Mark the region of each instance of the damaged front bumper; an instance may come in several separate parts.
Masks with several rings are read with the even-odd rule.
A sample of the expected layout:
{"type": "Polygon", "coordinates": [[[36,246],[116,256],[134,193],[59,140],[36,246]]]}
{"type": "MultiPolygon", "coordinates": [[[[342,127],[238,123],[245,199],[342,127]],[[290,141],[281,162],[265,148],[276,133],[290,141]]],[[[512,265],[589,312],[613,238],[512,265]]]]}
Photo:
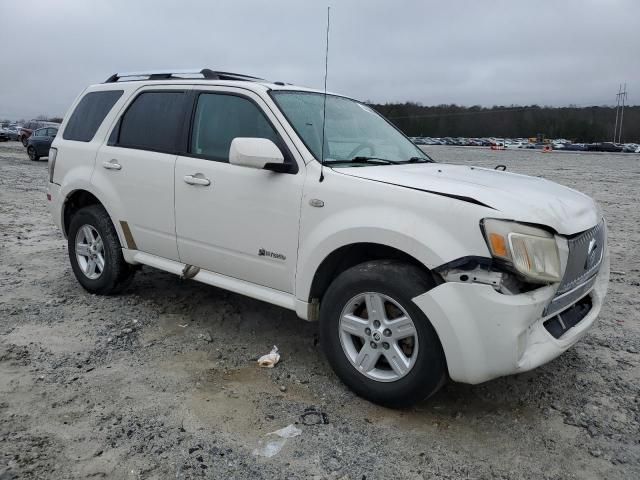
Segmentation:
{"type": "Polygon", "coordinates": [[[578,341],[593,324],[600,311],[608,285],[609,273],[609,251],[605,251],[601,267],[592,285],[580,298],[560,312],[561,328],[556,325],[557,314],[544,316],[545,309],[553,300],[556,290],[553,285],[514,295],[506,295],[497,291],[490,285],[477,283],[445,282],[413,299],[429,319],[437,332],[444,350],[451,379],[459,382],[475,384],[506,375],[524,372],[544,364],[557,357],[578,341]],[[569,312],[574,305],[583,309],[574,323],[567,325],[561,319],[564,312],[569,312]]]}

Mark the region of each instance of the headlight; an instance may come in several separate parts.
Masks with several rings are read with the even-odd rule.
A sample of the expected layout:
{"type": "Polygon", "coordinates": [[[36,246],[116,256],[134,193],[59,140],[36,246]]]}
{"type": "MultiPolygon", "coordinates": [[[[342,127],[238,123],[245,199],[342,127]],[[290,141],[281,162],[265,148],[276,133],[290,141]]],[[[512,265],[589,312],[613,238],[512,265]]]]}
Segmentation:
{"type": "Polygon", "coordinates": [[[493,219],[484,219],[481,223],[486,242],[493,257],[504,261],[516,271],[531,281],[539,283],[558,282],[562,279],[562,266],[555,236],[545,230],[513,222],[493,219]]]}

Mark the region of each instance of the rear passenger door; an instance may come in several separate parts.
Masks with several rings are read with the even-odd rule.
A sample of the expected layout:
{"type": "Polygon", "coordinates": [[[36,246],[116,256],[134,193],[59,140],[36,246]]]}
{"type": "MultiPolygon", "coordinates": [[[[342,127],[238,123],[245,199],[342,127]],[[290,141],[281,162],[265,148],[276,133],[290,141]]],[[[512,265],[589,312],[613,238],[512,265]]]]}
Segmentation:
{"type": "Polygon", "coordinates": [[[101,147],[98,153],[92,181],[97,187],[106,192],[109,201],[113,203],[114,221],[120,224],[128,248],[138,250],[172,260],[178,260],[175,231],[174,204],[174,171],[177,147],[182,132],[188,88],[184,86],[148,87],[137,91],[118,119],[106,144],[101,147]]]}
{"type": "Polygon", "coordinates": [[[52,127],[46,129],[46,136],[43,140],[41,146],[41,151],[40,156],[48,156],[51,145],[57,134],[58,130],[57,128],[52,127]]]}
{"type": "Polygon", "coordinates": [[[31,145],[35,148],[38,153],[40,152],[40,146],[42,142],[43,138],[42,138],[44,134],[45,136],[46,131],[46,127],[42,129],[38,129],[33,131],[31,135],[30,140],[31,145]]]}
{"type": "Polygon", "coordinates": [[[221,274],[293,294],[298,244],[299,217],[305,169],[303,161],[296,154],[295,148],[272,112],[258,95],[247,90],[211,87],[194,92],[193,120],[186,152],[178,157],[176,164],[175,190],[176,194],[176,231],[181,261],[221,274]],[[268,138],[277,145],[293,168],[290,173],[281,173],[229,164],[229,150],[231,142],[236,137],[268,138]],[[193,178],[201,180],[194,184],[193,178]]]}

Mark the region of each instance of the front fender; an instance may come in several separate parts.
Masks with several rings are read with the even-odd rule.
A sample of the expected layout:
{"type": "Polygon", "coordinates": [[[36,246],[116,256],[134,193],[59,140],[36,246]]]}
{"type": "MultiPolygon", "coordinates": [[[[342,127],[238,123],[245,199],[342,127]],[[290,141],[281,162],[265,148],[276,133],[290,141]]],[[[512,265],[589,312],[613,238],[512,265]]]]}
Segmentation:
{"type": "Polygon", "coordinates": [[[304,231],[299,254],[296,281],[296,297],[304,302],[308,301],[312,283],[316,272],[324,260],[333,252],[342,247],[359,243],[373,243],[395,248],[413,257],[430,269],[457,258],[471,255],[488,256],[487,248],[476,223],[472,225],[476,237],[471,236],[462,228],[454,229],[427,219],[411,211],[403,211],[391,206],[378,206],[374,209],[366,206],[339,211],[326,217],[318,223],[310,222],[304,223],[314,225],[310,231],[304,231]]]}

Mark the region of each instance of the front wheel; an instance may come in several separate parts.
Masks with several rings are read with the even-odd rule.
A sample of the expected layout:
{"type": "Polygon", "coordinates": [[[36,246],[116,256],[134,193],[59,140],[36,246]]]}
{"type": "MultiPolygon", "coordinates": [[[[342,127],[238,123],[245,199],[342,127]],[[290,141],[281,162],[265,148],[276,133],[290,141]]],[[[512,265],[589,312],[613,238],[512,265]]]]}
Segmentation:
{"type": "Polygon", "coordinates": [[[38,161],[40,157],[38,156],[36,151],[34,147],[33,146],[29,146],[31,147],[28,147],[27,152],[30,159],[30,160],[34,161],[38,161]]]}
{"type": "Polygon", "coordinates": [[[434,281],[416,266],[396,261],[384,260],[364,263],[346,270],[334,280],[322,300],[320,314],[320,329],[321,341],[329,362],[342,381],[359,395],[373,402],[390,407],[407,407],[432,395],[445,383],[447,376],[446,362],[438,336],[428,319],[411,299],[434,287],[434,281]]]}
{"type": "Polygon", "coordinates": [[[68,234],[68,251],[72,268],[77,279],[84,289],[92,293],[105,295],[119,292],[129,284],[134,274],[133,268],[125,262],[117,234],[108,214],[101,205],[91,205],[81,209],[72,217],[68,234]]]}
{"type": "Polygon", "coordinates": [[[27,147],[28,143],[28,139],[27,138],[23,136],[21,139],[21,142],[24,147],[27,147]]]}

